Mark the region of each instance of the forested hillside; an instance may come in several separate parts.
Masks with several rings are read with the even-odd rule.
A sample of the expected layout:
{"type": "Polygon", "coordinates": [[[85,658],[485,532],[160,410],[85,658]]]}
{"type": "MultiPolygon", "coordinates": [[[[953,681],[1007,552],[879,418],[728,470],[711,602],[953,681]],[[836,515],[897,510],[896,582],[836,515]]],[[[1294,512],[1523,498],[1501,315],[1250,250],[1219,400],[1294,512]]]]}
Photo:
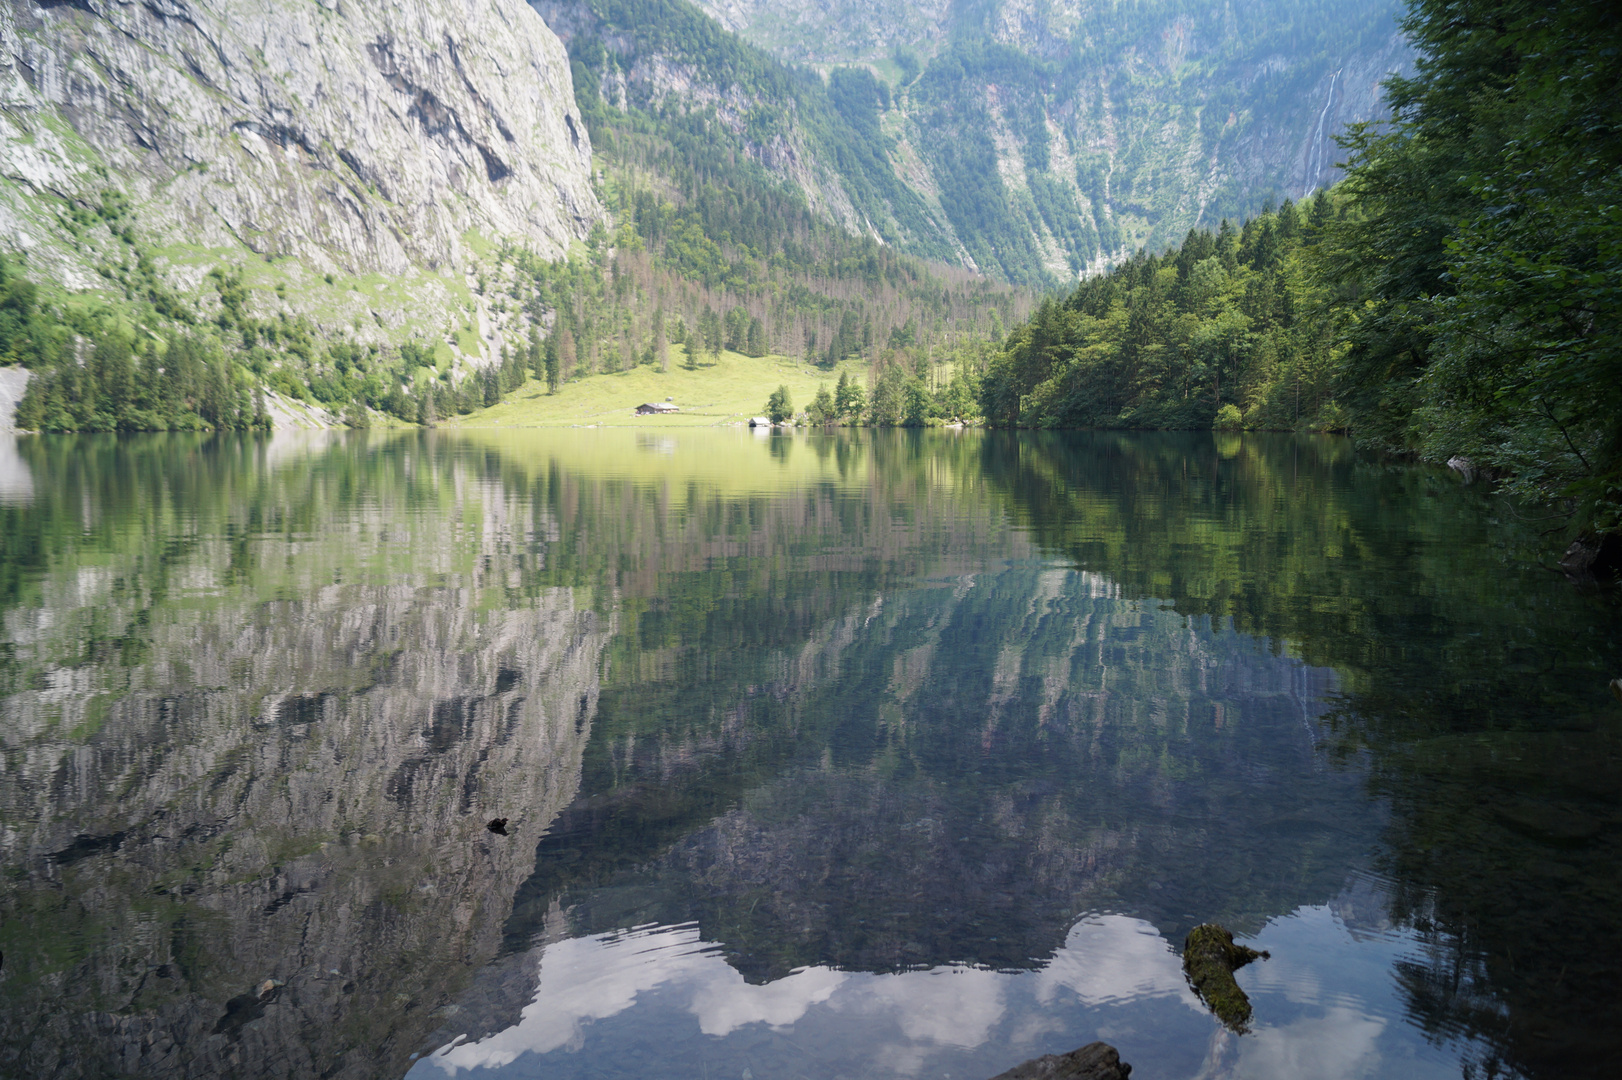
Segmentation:
{"type": "Polygon", "coordinates": [[[945,357],[966,341],[981,340],[1030,308],[1030,297],[955,265],[925,262],[904,251],[940,252],[939,232],[885,160],[837,110],[817,76],[788,69],[728,34],[694,8],[677,0],[593,0],[589,3],[538,1],[534,4],[569,46],[578,104],[604,173],[603,199],[616,222],[600,270],[545,298],[577,341],[610,358],[588,369],[606,370],[663,357],[666,341],[687,343],[689,357],[714,355],[724,348],[750,355],[785,354],[828,365],[853,357],[870,358],[899,341],[945,357]]]}
{"type": "Polygon", "coordinates": [[[1343,206],[1321,189],[1304,208],[1288,203],[1234,228],[1225,220],[1216,231],[1190,231],[1180,248],[1162,255],[1142,251],[1110,274],[1083,282],[1066,299],[1045,301],[1029,321],[1011,334],[978,386],[982,413],[993,425],[1047,427],[1104,426],[1161,428],[1240,427],[1340,429],[1347,422],[1333,396],[1334,363],[1338,353],[1333,316],[1335,293],[1313,269],[1326,235],[1343,206]]]}
{"type": "Polygon", "coordinates": [[[1191,233],[1175,254],[1141,253],[1112,274],[1081,284],[1065,301],[1048,303],[1009,336],[980,387],[987,419],[1005,425],[1229,426],[1345,428],[1366,446],[1485,472],[1510,491],[1551,507],[1578,540],[1567,561],[1578,567],[1617,560],[1622,504],[1622,116],[1613,89],[1622,82],[1622,34],[1605,3],[1412,1],[1404,28],[1421,51],[1416,75],[1390,81],[1394,122],[1354,127],[1340,142],[1351,159],[1347,179],[1333,195],[1251,219],[1237,232],[1191,233]]]}

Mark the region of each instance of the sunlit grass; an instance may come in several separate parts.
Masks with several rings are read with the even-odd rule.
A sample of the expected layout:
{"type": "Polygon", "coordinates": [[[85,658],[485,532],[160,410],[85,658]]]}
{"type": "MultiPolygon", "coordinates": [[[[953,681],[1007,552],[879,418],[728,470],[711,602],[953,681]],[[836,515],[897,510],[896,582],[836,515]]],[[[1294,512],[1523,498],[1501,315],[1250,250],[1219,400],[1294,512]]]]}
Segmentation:
{"type": "MultiPolygon", "coordinates": [[[[716,362],[705,361],[693,371],[686,368],[684,349],[672,345],[669,371],[643,365],[626,372],[594,375],[563,383],[555,395],[548,394],[544,383],[533,379],[510,393],[499,405],[445,421],[447,426],[500,427],[610,426],[621,427],[704,427],[746,424],[750,417],[764,414],[767,397],[780,385],[787,385],[797,409],[804,411],[821,383],[833,390],[842,368],[816,369],[784,355],[753,358],[725,350],[716,362]],[[682,411],[665,415],[635,416],[635,407],[646,402],[664,402],[668,396],[682,411]]],[[[845,366],[853,378],[866,378],[853,364],[845,366]]]]}

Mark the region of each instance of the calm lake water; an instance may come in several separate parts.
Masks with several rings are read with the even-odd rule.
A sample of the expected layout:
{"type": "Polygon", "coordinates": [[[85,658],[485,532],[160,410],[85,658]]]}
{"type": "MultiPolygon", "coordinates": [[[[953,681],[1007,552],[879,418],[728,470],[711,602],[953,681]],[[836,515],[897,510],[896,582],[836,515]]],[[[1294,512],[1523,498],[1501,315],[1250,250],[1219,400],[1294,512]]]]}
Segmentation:
{"type": "Polygon", "coordinates": [[[0,452],[0,1075],[21,1077],[572,1078],[988,1077],[1027,1058],[1107,1039],[1142,1078],[1608,1077],[1622,1055],[1622,710],[1606,683],[1622,673],[1622,623],[1615,595],[1575,587],[1550,568],[1541,523],[1444,472],[1360,459],[1345,441],[1264,436],[574,431],[283,435],[266,440],[24,438],[0,452]],[[1226,1034],[1193,997],[1179,969],[1183,936],[1200,921],[1219,921],[1273,957],[1239,973],[1256,1009],[1250,1034],[1226,1034]]]}

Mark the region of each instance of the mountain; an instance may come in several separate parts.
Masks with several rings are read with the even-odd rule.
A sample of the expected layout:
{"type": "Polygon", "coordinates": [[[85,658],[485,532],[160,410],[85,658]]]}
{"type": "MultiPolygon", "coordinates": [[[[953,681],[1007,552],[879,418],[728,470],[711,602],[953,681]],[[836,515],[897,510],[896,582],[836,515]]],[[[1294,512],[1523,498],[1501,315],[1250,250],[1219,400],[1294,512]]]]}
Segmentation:
{"type": "Polygon", "coordinates": [[[783,59],[827,72],[836,97],[849,115],[863,114],[909,185],[949,230],[965,263],[1009,279],[1032,281],[1096,272],[1139,246],[1163,247],[1191,228],[1259,211],[1269,199],[1300,198],[1337,176],[1334,134],[1348,124],[1376,118],[1382,111],[1379,85],[1389,72],[1411,66],[1411,50],[1396,28],[1397,3],[1362,4],[1351,0],[1234,0],[1218,5],[1171,0],[1082,4],[1076,0],[932,0],[919,4],[866,0],[698,0],[722,24],[783,59]]]}
{"type": "Polygon", "coordinates": [[[864,147],[812,73],[789,70],[683,4],[684,24],[632,19],[668,56],[682,55],[707,72],[753,73],[820,135],[811,145],[778,142],[804,169],[780,176],[704,117],[704,79],[674,80],[675,109],[657,115],[630,109],[611,70],[567,58],[549,21],[587,51],[596,38],[579,34],[588,6],[502,3],[468,15],[438,0],[378,6],[190,4],[129,7],[88,0],[84,4],[0,5],[0,60],[10,77],[0,107],[0,256],[0,359],[40,378],[7,382],[21,428],[58,431],[223,428],[425,420],[490,404],[543,369],[540,337],[553,338],[554,376],[569,379],[667,361],[670,344],[687,344],[693,362],[724,349],[840,360],[893,341],[927,354],[1023,317],[1031,302],[956,265],[927,266],[915,256],[952,253],[883,157],[864,147]],[[890,243],[894,219],[932,242],[890,243]],[[888,232],[860,228],[871,213],[888,232]]]}
{"type": "Polygon", "coordinates": [[[84,287],[95,269],[72,251],[51,251],[62,220],[42,213],[47,197],[90,199],[117,185],[162,241],[211,251],[241,247],[270,258],[295,256],[317,273],[403,272],[454,267],[467,252],[466,233],[522,237],[555,256],[601,216],[589,185],[590,147],[573,111],[567,64],[555,36],[522,4],[507,0],[469,10],[438,0],[395,0],[369,4],[184,2],[136,5],[84,0],[72,4],[0,5],[1,54],[9,77],[4,99],[5,224],[21,248],[58,261],[65,280],[84,287]]]}
{"type": "MultiPolygon", "coordinates": [[[[244,275],[254,313],[308,312],[325,326],[351,328],[364,341],[466,319],[473,294],[461,272],[488,244],[511,239],[555,259],[603,218],[591,181],[591,146],[575,109],[567,59],[554,34],[519,0],[467,6],[440,0],[250,2],[171,0],[139,5],[96,0],[41,4],[4,0],[0,15],[0,230],[34,275],[76,291],[99,287],[146,298],[148,281],[180,296],[172,313],[212,315],[221,305],[205,275],[218,267],[244,275]],[[268,294],[276,284],[297,293],[294,306],[268,294]]],[[[486,309],[473,317],[488,328],[497,320],[486,309]]]]}
{"type": "Polygon", "coordinates": [[[745,1],[712,10],[741,36],[685,0],[504,0],[469,13],[442,0],[397,0],[360,9],[331,0],[286,4],[172,0],[138,6],[96,0],[40,6],[0,2],[0,221],[14,265],[0,267],[0,355],[42,376],[17,403],[20,426],[49,430],[251,427],[294,422],[424,421],[489,405],[533,375],[569,379],[668,362],[669,345],[685,345],[690,362],[728,350],[901,367],[931,385],[942,362],[970,375],[984,369],[984,343],[1035,306],[1030,292],[1122,262],[1133,249],[1168,245],[1191,226],[1252,211],[1333,178],[1331,135],[1339,124],[1377,113],[1379,79],[1408,55],[1387,11],[1324,0],[1307,10],[1256,0],[1208,11],[1177,0],[1086,9],[969,2],[896,12],[884,5],[770,9],[745,1]]]}

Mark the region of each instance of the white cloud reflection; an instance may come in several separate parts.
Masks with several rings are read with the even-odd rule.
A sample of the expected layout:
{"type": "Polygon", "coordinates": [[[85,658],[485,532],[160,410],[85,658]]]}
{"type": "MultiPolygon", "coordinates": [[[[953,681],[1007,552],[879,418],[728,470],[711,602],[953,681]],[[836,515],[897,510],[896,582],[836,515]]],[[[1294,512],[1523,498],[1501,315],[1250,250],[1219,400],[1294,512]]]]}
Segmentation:
{"type": "Polygon", "coordinates": [[[724,1036],[751,1022],[783,1027],[796,1023],[811,1005],[826,1001],[849,976],[823,967],[806,969],[763,986],[751,985],[721,957],[716,947],[702,941],[695,925],[646,929],[556,942],[543,950],[537,994],[517,1024],[475,1043],[455,1044],[432,1055],[430,1060],[453,1075],[459,1070],[505,1066],[527,1051],[542,1054],[561,1048],[579,1049],[586,1023],[611,1017],[633,1006],[639,995],[664,987],[684,991],[705,1035],[724,1036]]]}
{"type": "Polygon", "coordinates": [[[1187,987],[1180,960],[1173,948],[1152,924],[1125,916],[1109,915],[1086,918],[1070,930],[1065,945],[1037,975],[1037,1001],[1050,1005],[1062,991],[1070,991],[1086,1005],[1098,1005],[1157,997],[1176,997],[1195,1012],[1202,1009],[1187,987]]]}
{"type": "MultiPolygon", "coordinates": [[[[988,1040],[1007,1014],[1010,985],[1022,975],[957,966],[885,975],[852,974],[821,966],[804,969],[765,985],[751,985],[725,961],[718,948],[702,941],[695,925],[644,929],[563,941],[544,947],[536,996],[514,1026],[473,1043],[456,1043],[428,1058],[446,1072],[505,1066],[525,1053],[580,1048],[585,1025],[620,1014],[651,990],[673,991],[695,1017],[703,1034],[721,1037],[752,1023],[783,1029],[800,1021],[813,1006],[824,1005],[839,1013],[888,1022],[902,1039],[876,1055],[891,1070],[904,1074],[917,1073],[927,1052],[940,1048],[976,1049],[988,1040]]],[[[1044,1004],[1067,992],[1086,1004],[1182,994],[1190,1008],[1200,1008],[1187,993],[1176,955],[1150,924],[1120,915],[1086,919],[1072,929],[1065,945],[1037,976],[1037,997],[1044,1004]]]]}
{"type": "Polygon", "coordinates": [[[1112,1042],[1146,1074],[1258,1080],[1336,1080],[1379,1075],[1397,1066],[1406,1077],[1457,1076],[1456,1058],[1411,1040],[1391,1041],[1402,1006],[1393,998],[1388,966],[1405,943],[1395,937],[1357,943],[1325,908],[1305,908],[1268,924],[1257,944],[1274,950],[1274,961],[1249,967],[1241,977],[1257,1006],[1257,1030],[1239,1040],[1223,1034],[1188,989],[1173,947],[1148,922],[1119,915],[1090,916],[1072,927],[1062,948],[1036,972],[1014,973],[954,966],[882,975],[809,967],[765,985],[750,985],[692,925],[650,928],[558,942],[543,948],[537,992],[516,1025],[475,1042],[457,1042],[425,1058],[414,1073],[502,1068],[524,1054],[582,1049],[590,1023],[619,1015],[657,990],[659,1010],[690,1017],[704,1035],[721,1038],[755,1024],[811,1040],[833,1038],[854,1048],[873,1075],[915,1076],[938,1073],[948,1059],[973,1067],[1067,1049],[1100,1036],[1112,1042]],[[1075,1042],[1078,1021],[1089,1034],[1075,1042]]]}
{"type": "Polygon", "coordinates": [[[1235,1076],[1297,1080],[1346,1080],[1389,1075],[1390,1069],[1379,1048],[1379,1038],[1387,1024],[1382,1020],[1362,1015],[1350,1009],[1336,1007],[1319,1016],[1303,1018],[1282,1027],[1263,1027],[1241,1042],[1235,1076]]]}

